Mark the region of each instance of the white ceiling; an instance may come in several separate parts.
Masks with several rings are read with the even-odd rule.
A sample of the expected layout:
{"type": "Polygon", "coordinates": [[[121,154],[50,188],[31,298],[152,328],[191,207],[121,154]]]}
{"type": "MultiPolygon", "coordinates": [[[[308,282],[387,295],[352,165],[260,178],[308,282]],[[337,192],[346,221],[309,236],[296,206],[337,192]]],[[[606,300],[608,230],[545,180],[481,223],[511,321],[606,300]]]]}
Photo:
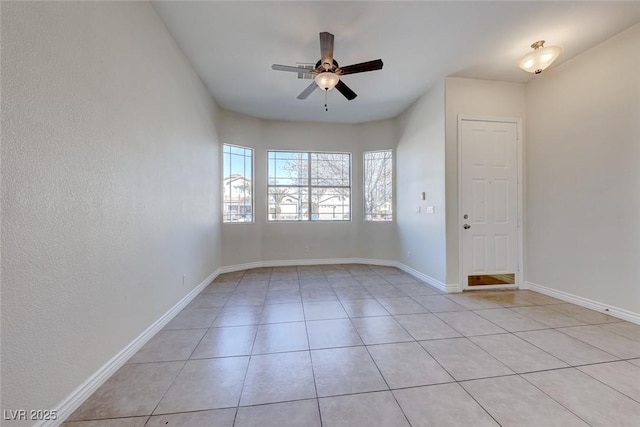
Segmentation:
{"type": "Polygon", "coordinates": [[[544,38],[549,45],[561,45],[564,51],[554,67],[640,21],[640,1],[614,2],[549,2],[545,1],[481,2],[440,2],[298,1],[270,2],[220,1],[202,2],[180,1],[153,1],[153,5],[219,105],[225,109],[267,119],[356,123],[395,117],[409,106],[432,85],[448,75],[524,83],[535,76],[518,69],[517,59],[529,52],[531,42],[544,38]],[[324,112],[324,94],[319,89],[305,100],[295,98],[311,81],[299,80],[296,74],[271,70],[271,64],[295,65],[299,62],[314,63],[320,58],[318,34],[321,30],[335,34],[334,58],[343,66],[379,58],[384,61],[384,70],[344,76],[342,80],[359,95],[354,101],[348,101],[335,90],[328,93],[329,112],[324,112]]]}

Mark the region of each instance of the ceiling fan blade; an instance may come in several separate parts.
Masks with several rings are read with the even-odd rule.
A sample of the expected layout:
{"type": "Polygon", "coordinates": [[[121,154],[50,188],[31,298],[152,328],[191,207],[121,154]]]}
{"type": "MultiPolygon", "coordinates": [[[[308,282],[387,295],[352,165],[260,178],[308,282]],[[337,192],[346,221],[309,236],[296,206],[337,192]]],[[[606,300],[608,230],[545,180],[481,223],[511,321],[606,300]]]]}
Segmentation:
{"type": "Polygon", "coordinates": [[[334,36],[333,34],[326,32],[319,33],[320,38],[321,60],[322,64],[329,64],[331,67],[333,64],[334,36]]]}
{"type": "Polygon", "coordinates": [[[283,65],[273,64],[272,66],[272,70],[293,72],[305,74],[311,74],[313,70],[307,68],[292,66],[287,66],[283,65]]]}
{"type": "Polygon", "coordinates": [[[315,81],[314,81],[297,96],[297,99],[303,100],[305,99],[318,88],[318,87],[315,81]]]}
{"type": "Polygon", "coordinates": [[[335,88],[349,100],[352,100],[357,97],[357,94],[350,89],[341,79],[336,85],[335,88]]]}
{"type": "Polygon", "coordinates": [[[379,70],[383,68],[383,63],[381,59],[371,61],[340,67],[336,72],[341,75],[344,75],[357,73],[379,70]]]}

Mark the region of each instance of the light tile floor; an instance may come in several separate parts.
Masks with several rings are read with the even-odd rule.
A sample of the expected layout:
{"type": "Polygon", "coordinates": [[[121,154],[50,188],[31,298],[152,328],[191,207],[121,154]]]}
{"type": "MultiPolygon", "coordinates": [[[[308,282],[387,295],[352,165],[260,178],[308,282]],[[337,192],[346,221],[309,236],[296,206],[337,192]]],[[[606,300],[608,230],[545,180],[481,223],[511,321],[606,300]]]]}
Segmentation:
{"type": "Polygon", "coordinates": [[[365,265],[327,265],[254,269],[221,275],[87,400],[64,424],[70,427],[178,426],[182,427],[365,426],[640,426],[640,326],[530,291],[486,291],[447,295],[394,268],[365,265]]]}

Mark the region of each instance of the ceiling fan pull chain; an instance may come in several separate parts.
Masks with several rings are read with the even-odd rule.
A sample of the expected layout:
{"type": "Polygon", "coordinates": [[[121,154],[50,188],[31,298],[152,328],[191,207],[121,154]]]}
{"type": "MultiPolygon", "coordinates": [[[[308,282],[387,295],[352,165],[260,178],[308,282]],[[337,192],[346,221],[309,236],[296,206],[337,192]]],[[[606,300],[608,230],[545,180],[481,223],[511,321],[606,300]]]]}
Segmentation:
{"type": "Polygon", "coordinates": [[[328,112],[327,100],[327,96],[328,90],[325,89],[325,111],[328,112]]]}

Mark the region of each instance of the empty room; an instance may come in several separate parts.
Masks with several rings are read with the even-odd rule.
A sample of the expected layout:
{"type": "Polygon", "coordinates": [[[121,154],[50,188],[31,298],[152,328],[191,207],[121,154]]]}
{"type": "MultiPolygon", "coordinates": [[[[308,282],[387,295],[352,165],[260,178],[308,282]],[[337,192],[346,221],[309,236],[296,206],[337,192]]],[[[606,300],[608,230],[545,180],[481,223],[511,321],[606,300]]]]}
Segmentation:
{"type": "Polygon", "coordinates": [[[1,426],[134,427],[177,427],[630,426],[640,423],[640,1],[4,1],[0,2],[1,197],[0,380],[1,426]]]}

